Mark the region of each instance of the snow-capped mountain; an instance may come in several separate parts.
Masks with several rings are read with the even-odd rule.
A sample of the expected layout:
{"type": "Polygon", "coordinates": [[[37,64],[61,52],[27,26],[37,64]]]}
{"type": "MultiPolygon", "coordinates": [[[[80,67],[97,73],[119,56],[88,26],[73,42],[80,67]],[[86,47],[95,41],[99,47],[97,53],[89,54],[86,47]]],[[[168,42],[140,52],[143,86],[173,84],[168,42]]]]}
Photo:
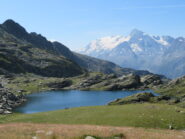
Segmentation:
{"type": "Polygon", "coordinates": [[[173,78],[181,76],[185,74],[185,38],[181,37],[175,38],[168,36],[153,36],[145,33],[136,29],[135,29],[127,36],[120,36],[104,37],[93,41],[83,49],[80,53],[99,58],[111,61],[120,65],[123,67],[132,68],[143,70],[148,70],[152,72],[165,75],[169,77],[173,78]]]}

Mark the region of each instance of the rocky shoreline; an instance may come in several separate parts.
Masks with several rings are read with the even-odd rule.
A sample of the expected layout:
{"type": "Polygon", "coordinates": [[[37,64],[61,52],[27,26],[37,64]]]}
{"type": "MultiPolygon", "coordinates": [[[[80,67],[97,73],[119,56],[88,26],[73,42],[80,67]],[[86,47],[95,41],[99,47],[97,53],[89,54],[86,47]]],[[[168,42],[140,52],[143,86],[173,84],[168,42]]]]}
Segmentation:
{"type": "Polygon", "coordinates": [[[25,96],[21,94],[20,95],[16,95],[12,93],[7,89],[3,88],[0,88],[0,114],[11,114],[14,108],[20,105],[26,101],[25,96]]]}

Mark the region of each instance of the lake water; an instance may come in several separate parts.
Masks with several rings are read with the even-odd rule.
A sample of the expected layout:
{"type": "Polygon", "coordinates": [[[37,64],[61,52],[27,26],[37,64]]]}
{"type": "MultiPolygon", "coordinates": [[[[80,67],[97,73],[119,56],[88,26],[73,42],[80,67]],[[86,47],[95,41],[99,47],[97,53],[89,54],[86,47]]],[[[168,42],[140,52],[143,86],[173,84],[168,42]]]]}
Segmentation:
{"type": "Polygon", "coordinates": [[[114,100],[118,98],[122,98],[127,96],[132,95],[139,92],[150,92],[154,93],[150,90],[140,91],[81,91],[74,90],[70,91],[49,91],[38,93],[31,94],[27,96],[28,101],[26,103],[15,109],[16,112],[25,113],[30,114],[28,113],[33,113],[49,111],[57,110],[62,109],[77,107],[86,106],[90,106],[105,105],[109,102],[114,100]]]}

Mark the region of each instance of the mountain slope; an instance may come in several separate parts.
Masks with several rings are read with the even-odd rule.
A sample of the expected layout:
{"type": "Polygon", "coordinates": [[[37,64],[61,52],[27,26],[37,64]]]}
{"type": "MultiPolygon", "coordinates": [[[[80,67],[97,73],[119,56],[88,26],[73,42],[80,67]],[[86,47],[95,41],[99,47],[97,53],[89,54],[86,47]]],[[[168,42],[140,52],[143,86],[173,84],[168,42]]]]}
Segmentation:
{"type": "MultiPolygon", "coordinates": [[[[1,29],[5,34],[9,34],[7,36],[14,39],[15,40],[11,42],[15,44],[19,46],[18,47],[14,47],[7,50],[8,47],[3,47],[3,49],[6,48],[6,51],[10,51],[11,49],[15,49],[17,54],[18,52],[16,51],[21,51],[21,53],[30,54],[34,55],[37,59],[39,59],[41,66],[43,66],[43,59],[45,59],[44,63],[51,62],[56,63],[60,65],[60,66],[64,65],[68,65],[69,67],[68,61],[70,64],[71,62],[72,69],[73,69],[77,70],[76,74],[72,73],[71,76],[82,73],[83,71],[82,69],[95,72],[111,73],[115,73],[119,75],[132,73],[143,74],[150,74],[149,72],[145,71],[138,71],[126,68],[126,69],[122,68],[111,62],[106,61],[94,58],[76,53],[73,52],[68,48],[62,44],[58,42],[51,42],[41,35],[33,32],[32,33],[28,33],[22,26],[12,20],[7,20],[1,25],[1,29]],[[63,64],[59,62],[61,57],[61,61],[67,61],[67,62],[63,64]],[[48,56],[52,57],[52,59],[48,60],[46,60],[48,56]],[[59,61],[51,61],[53,60],[57,60],[58,58],[59,61]]],[[[38,65],[37,61],[32,60],[31,57],[27,57],[16,55],[18,58],[25,62],[31,62],[33,66],[34,64],[38,65]]],[[[56,70],[58,70],[62,69],[62,67],[58,67],[58,68],[52,65],[53,67],[56,71],[52,71],[52,68],[44,68],[50,71],[49,73],[61,73],[56,70]]],[[[40,72],[44,72],[44,70],[40,69],[34,67],[34,68],[29,67],[25,70],[29,72],[30,69],[34,71],[34,73],[38,71],[40,72]]],[[[1,39],[7,41],[8,42],[7,38],[3,38],[1,39]]],[[[67,72],[69,68],[67,68],[63,71],[67,72]]],[[[21,63],[21,61],[17,62],[14,61],[13,63],[21,63]]],[[[3,43],[0,44],[4,45],[3,43]]],[[[45,76],[45,73],[41,73],[44,74],[45,76]]],[[[4,36],[6,35],[1,35],[4,36]]]]}
{"type": "Polygon", "coordinates": [[[24,39],[20,39],[13,35],[24,36],[25,30],[21,28],[17,28],[13,25],[17,25],[16,24],[4,26],[8,23],[5,22],[4,24],[0,26],[0,72],[1,74],[10,73],[32,73],[41,75],[45,76],[64,77],[75,76],[83,73],[83,70],[75,63],[68,59],[67,59],[63,56],[54,54],[38,47],[35,43],[30,43],[24,39]],[[7,26],[11,27],[12,33],[8,30],[7,26]]]}
{"type": "Polygon", "coordinates": [[[85,54],[106,60],[108,60],[120,65],[120,66],[125,67],[132,68],[140,70],[148,70],[155,73],[159,74],[163,74],[169,77],[173,78],[181,76],[185,74],[185,62],[184,64],[185,57],[185,38],[181,37],[179,38],[175,38],[168,36],[152,36],[145,33],[136,29],[131,32],[129,36],[123,37],[124,36],[105,37],[91,42],[87,47],[83,49],[80,53],[85,54]]]}

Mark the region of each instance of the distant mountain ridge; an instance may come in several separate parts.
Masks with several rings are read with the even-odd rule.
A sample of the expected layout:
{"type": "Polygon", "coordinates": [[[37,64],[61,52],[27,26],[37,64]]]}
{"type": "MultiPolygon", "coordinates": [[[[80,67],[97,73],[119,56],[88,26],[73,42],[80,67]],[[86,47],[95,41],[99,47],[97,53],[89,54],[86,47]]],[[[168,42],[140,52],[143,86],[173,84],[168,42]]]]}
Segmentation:
{"type": "Polygon", "coordinates": [[[123,67],[131,68],[139,70],[147,70],[154,73],[166,75],[167,77],[174,78],[179,77],[185,74],[185,38],[182,37],[174,38],[170,36],[155,36],[149,35],[139,30],[135,29],[126,37],[122,36],[104,37],[93,41],[82,50],[81,49],[80,53],[84,54],[98,58],[111,61],[123,67]]]}
{"type": "Polygon", "coordinates": [[[75,76],[83,73],[87,71],[108,73],[106,74],[114,73],[120,75],[133,73],[143,75],[148,74],[152,74],[147,71],[140,71],[127,68],[122,68],[111,62],[106,61],[73,52],[68,48],[64,45],[58,42],[50,42],[43,36],[34,32],[28,33],[25,28],[24,28],[19,24],[12,20],[8,20],[0,25],[0,63],[1,65],[0,70],[0,74],[5,73],[32,73],[41,75],[45,76],[64,77],[75,76]]]}

